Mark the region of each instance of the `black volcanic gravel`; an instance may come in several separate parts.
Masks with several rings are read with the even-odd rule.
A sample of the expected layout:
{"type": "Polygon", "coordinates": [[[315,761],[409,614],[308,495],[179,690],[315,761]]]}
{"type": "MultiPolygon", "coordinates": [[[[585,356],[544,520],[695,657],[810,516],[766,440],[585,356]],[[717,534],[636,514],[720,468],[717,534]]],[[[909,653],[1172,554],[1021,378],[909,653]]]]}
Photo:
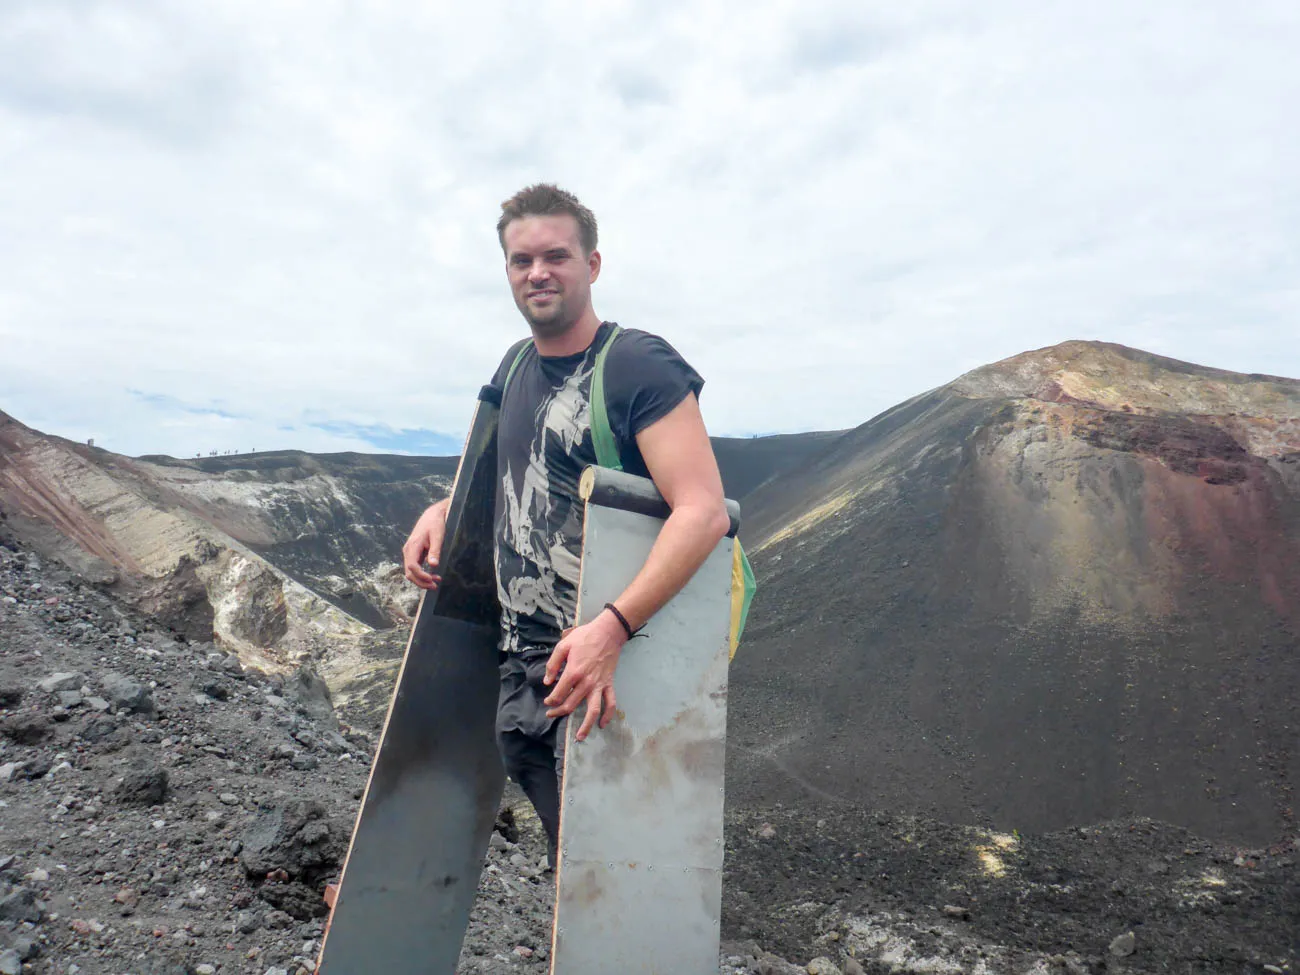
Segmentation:
{"type": "MultiPolygon", "coordinates": [[[[0,972],[71,975],[295,975],[310,971],[323,929],[322,886],[336,874],[366,774],[375,729],[340,725],[313,700],[291,696],[313,683],[248,671],[212,645],[183,642],[28,551],[0,549],[0,972]]],[[[1266,850],[1237,850],[1158,823],[1139,820],[1020,838],[853,808],[818,797],[801,804],[731,810],[725,873],[723,971],[729,975],[883,972],[1274,972],[1296,969],[1300,890],[1292,841],[1266,850]]],[[[552,879],[539,865],[544,848],[536,823],[512,794],[515,823],[493,840],[459,971],[493,973],[548,970],[552,879]]]]}

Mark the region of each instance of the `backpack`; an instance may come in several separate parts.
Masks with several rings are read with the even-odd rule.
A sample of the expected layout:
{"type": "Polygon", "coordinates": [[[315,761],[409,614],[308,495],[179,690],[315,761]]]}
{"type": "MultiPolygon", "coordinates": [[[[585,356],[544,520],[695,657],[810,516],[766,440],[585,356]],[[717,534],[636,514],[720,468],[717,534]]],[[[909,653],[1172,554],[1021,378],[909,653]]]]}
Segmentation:
{"type": "MultiPolygon", "coordinates": [[[[613,324],[611,333],[597,353],[595,359],[590,396],[591,428],[598,466],[619,471],[623,470],[617,443],[608,419],[604,383],[604,364],[609,350],[624,330],[613,324]]],[[[734,658],[743,632],[756,587],[754,574],[740,541],[736,538],[733,550],[731,599],[730,657],[734,658]]],[[[503,397],[510,380],[526,353],[533,343],[528,339],[521,344],[507,372],[502,388],[503,397]]]]}

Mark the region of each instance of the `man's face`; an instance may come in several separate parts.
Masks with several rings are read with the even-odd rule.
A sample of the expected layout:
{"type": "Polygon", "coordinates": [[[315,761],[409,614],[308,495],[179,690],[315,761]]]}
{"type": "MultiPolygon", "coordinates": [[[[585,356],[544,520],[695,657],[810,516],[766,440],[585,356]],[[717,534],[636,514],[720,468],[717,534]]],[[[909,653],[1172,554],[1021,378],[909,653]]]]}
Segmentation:
{"type": "Polygon", "coordinates": [[[562,335],[578,322],[590,305],[590,289],[599,272],[601,258],[596,250],[588,256],[583,253],[576,219],[568,214],[528,216],[511,221],[505,228],[504,237],[508,277],[517,307],[538,335],[549,337],[562,335]]]}

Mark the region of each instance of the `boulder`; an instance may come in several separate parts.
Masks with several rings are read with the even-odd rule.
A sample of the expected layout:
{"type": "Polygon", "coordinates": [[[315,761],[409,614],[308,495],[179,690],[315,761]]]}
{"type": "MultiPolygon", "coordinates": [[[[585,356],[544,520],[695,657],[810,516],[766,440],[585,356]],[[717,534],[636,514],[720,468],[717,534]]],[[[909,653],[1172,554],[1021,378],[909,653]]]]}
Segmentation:
{"type": "Polygon", "coordinates": [[[53,731],[49,720],[38,714],[17,714],[0,721],[0,735],[8,738],[18,745],[33,745],[38,744],[50,736],[53,731]]]}
{"type": "Polygon", "coordinates": [[[151,691],[143,685],[127,677],[117,674],[108,674],[100,681],[105,696],[112,705],[123,711],[150,714],[156,710],[151,691]]]}
{"type": "Polygon", "coordinates": [[[114,791],[114,795],[118,802],[131,805],[155,805],[163,803],[168,795],[169,777],[167,770],[157,765],[138,766],[128,771],[114,791]]]}
{"type": "Polygon", "coordinates": [[[341,824],[329,822],[322,803],[309,800],[291,800],[282,804],[261,806],[254,821],[242,837],[242,862],[247,875],[254,879],[262,879],[275,870],[283,870],[292,878],[313,882],[332,872],[345,854],[348,832],[341,824]]]}
{"type": "Polygon", "coordinates": [[[84,684],[86,679],[84,675],[76,672],[59,672],[49,676],[37,683],[37,687],[46,694],[52,695],[62,691],[76,691],[84,684]]]}
{"type": "Polygon", "coordinates": [[[37,899],[35,892],[29,888],[19,887],[7,896],[0,900],[0,920],[20,922],[40,923],[44,917],[44,912],[37,899]]]}

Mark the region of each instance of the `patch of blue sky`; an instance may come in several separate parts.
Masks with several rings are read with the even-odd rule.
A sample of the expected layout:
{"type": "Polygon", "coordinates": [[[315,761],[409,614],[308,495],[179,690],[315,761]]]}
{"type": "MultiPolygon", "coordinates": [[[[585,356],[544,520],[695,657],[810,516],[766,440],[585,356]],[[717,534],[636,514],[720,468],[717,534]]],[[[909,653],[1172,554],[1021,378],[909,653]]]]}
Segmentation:
{"type": "Polygon", "coordinates": [[[340,422],[310,423],[313,428],[343,437],[359,439],[383,452],[419,456],[447,456],[459,454],[464,440],[434,430],[405,428],[396,430],[384,425],[365,425],[340,422]]]}
{"type": "Polygon", "coordinates": [[[127,389],[128,394],[138,401],[155,408],[166,411],[179,412],[194,415],[216,416],[225,419],[248,419],[244,415],[231,412],[215,404],[203,405],[188,403],[178,398],[166,394],[148,393],[134,389],[127,389]]]}

